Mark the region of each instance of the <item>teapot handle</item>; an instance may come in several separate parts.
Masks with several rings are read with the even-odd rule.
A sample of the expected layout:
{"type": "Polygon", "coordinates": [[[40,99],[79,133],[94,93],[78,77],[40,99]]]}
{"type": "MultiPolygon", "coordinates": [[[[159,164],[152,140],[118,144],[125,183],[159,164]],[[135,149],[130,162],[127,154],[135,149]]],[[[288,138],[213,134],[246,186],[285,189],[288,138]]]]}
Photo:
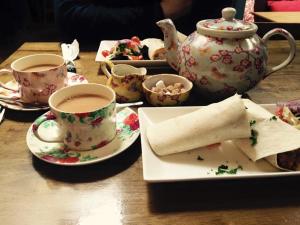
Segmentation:
{"type": "Polygon", "coordinates": [[[283,29],[279,28],[275,28],[264,35],[262,39],[265,44],[267,43],[267,42],[270,38],[271,37],[275,35],[280,35],[286,38],[288,41],[290,48],[289,56],[280,64],[271,68],[272,69],[268,69],[264,77],[265,78],[274,72],[279,70],[283,68],[291,63],[295,57],[296,53],[296,44],[295,40],[291,34],[287,31],[283,29]]]}
{"type": "Polygon", "coordinates": [[[108,79],[109,78],[111,77],[111,73],[107,70],[107,64],[110,68],[111,69],[112,69],[114,65],[111,61],[104,61],[106,62],[101,62],[100,66],[101,68],[101,69],[108,79]]]}

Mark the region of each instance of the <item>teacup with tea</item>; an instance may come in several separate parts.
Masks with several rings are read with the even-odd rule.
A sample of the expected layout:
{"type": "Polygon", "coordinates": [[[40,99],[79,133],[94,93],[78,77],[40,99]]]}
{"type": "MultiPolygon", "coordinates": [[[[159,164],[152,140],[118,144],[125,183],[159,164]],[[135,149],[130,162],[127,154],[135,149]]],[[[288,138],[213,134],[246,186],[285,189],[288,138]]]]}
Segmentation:
{"type": "Polygon", "coordinates": [[[0,74],[5,73],[12,73],[14,77],[18,84],[18,89],[13,89],[1,83],[0,84],[1,87],[9,90],[18,92],[20,100],[25,103],[38,104],[47,104],[50,96],[53,93],[57,90],[65,86],[67,82],[67,69],[63,57],[58,55],[52,54],[34,54],[36,55],[31,55],[20,58],[12,62],[11,69],[1,69],[0,74]]]}
{"type": "Polygon", "coordinates": [[[51,111],[51,116],[46,117],[33,127],[33,131],[38,138],[42,139],[37,133],[38,128],[44,121],[54,119],[59,123],[59,132],[62,133],[63,140],[61,140],[69,149],[76,150],[87,150],[99,148],[113,140],[116,134],[116,101],[115,92],[109,87],[99,84],[88,83],[90,84],[80,84],[62,88],[51,95],[49,99],[49,104],[51,111]]]}

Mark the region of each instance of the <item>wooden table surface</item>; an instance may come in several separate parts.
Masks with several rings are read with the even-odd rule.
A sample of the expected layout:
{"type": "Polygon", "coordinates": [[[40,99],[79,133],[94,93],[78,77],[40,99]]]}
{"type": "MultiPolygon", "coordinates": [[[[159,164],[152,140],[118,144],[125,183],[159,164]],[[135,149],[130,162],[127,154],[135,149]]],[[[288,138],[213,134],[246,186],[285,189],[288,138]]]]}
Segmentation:
{"type": "Polygon", "coordinates": [[[300,22],[300,12],[253,12],[254,15],[268,21],[280,23],[292,23],[299,24],[300,22]]]}
{"type": "MultiPolygon", "coordinates": [[[[263,225],[300,224],[300,199],[299,190],[300,176],[291,177],[236,180],[223,180],[149,184],[144,181],[142,175],[142,162],[141,149],[139,140],[123,153],[113,158],[96,164],[80,167],[65,167],[48,164],[32,156],[26,145],[25,136],[30,124],[43,112],[24,112],[7,110],[4,121],[0,127],[0,224],[6,225],[15,224],[29,225],[54,224],[80,225],[103,224],[208,224],[218,225],[223,224],[233,225],[238,224],[251,225],[258,224],[263,225]]],[[[259,85],[247,94],[257,103],[272,103],[285,100],[300,98],[300,58],[298,55],[291,65],[261,81],[259,85]]],[[[26,43],[1,64],[0,68],[8,67],[12,61],[20,57],[34,53],[45,52],[60,54],[58,43],[26,43]]],[[[77,62],[78,73],[85,75],[90,82],[104,82],[105,78],[97,75],[98,65],[94,60],[97,52],[80,52],[80,58],[77,62]]],[[[287,44],[283,41],[274,41],[269,44],[270,65],[275,65],[287,56],[287,44]]],[[[1,75],[1,81],[8,81],[13,78],[8,75],[1,75]]],[[[298,49],[300,49],[300,42],[297,42],[298,49]]]]}

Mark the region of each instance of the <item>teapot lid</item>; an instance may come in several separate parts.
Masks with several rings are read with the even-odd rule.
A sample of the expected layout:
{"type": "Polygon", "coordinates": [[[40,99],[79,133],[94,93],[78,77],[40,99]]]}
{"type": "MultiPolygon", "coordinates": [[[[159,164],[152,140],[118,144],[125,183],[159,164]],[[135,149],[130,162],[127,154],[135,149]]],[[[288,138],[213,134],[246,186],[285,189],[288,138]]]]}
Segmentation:
{"type": "Polygon", "coordinates": [[[256,33],[257,29],[257,26],[253,23],[246,22],[241,20],[235,19],[236,11],[234,8],[229,7],[222,9],[222,18],[218,19],[210,19],[199,21],[197,24],[197,32],[201,34],[215,37],[224,38],[246,38],[252,36],[256,33]]]}

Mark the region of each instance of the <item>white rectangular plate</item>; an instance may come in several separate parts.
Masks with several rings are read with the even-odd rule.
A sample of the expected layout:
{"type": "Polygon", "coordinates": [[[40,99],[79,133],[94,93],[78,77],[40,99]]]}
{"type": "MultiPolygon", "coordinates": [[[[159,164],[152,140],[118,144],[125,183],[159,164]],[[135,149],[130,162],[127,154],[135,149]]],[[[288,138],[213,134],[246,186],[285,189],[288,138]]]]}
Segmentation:
{"type": "MultiPolygon", "coordinates": [[[[280,176],[299,175],[300,171],[287,172],[278,170],[266,161],[262,159],[254,163],[236,147],[229,141],[218,146],[205,147],[193,150],[171,155],[161,157],[156,155],[152,150],[148,142],[146,135],[146,129],[150,124],[155,123],[177,116],[191,112],[199,108],[199,106],[195,107],[157,107],[139,108],[138,112],[139,116],[141,136],[142,153],[143,173],[144,180],[151,182],[167,182],[193,180],[226,179],[256,178],[261,177],[271,177],[280,176]],[[229,174],[215,175],[218,168],[221,164],[226,165],[230,168],[235,168],[240,165],[244,169],[238,170],[236,174],[229,174]],[[199,155],[203,160],[198,159],[199,155]]],[[[261,105],[273,113],[275,110],[275,104],[268,104],[266,105],[261,105]]]]}
{"type": "MultiPolygon", "coordinates": [[[[155,67],[166,66],[168,66],[168,63],[165,61],[167,60],[113,60],[111,61],[115,64],[122,64],[120,63],[129,64],[135,66],[155,67]]],[[[96,59],[97,62],[102,62],[106,60],[102,53],[103,50],[109,50],[115,45],[117,41],[115,40],[104,40],[100,42],[99,48],[97,52],[96,59]]]]}

